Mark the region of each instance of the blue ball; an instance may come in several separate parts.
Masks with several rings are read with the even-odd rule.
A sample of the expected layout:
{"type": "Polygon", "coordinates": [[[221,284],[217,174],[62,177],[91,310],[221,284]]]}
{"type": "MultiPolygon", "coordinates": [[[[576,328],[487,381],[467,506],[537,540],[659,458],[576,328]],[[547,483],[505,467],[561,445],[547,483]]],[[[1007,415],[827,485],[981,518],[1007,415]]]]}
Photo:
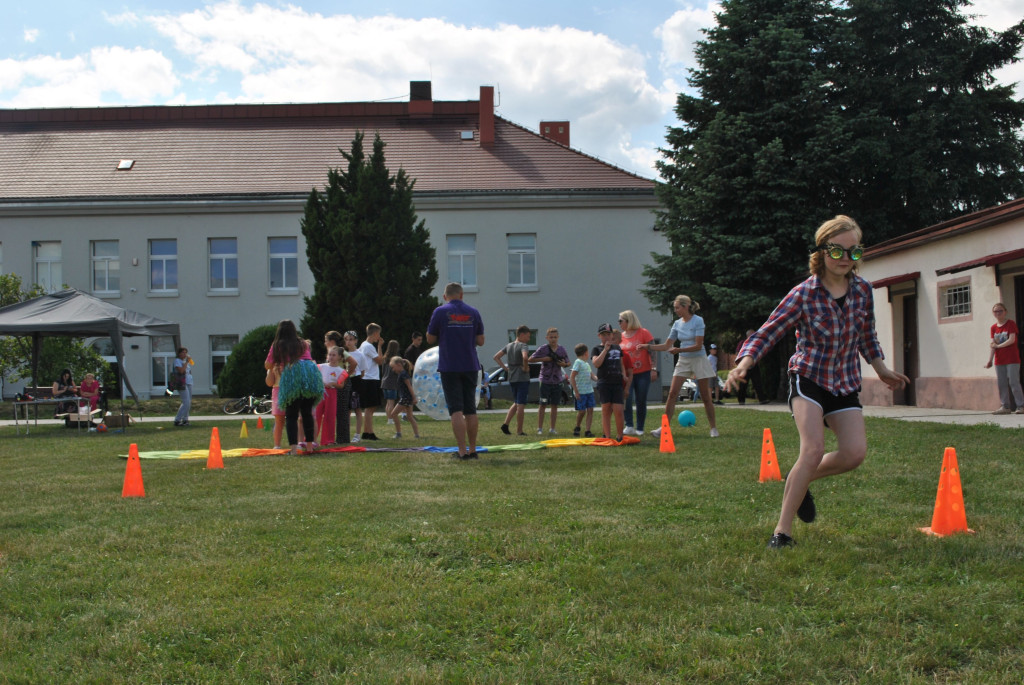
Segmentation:
{"type": "Polygon", "coordinates": [[[682,410],[678,416],[678,423],[683,427],[690,427],[696,425],[696,418],[694,413],[689,410],[682,410]]]}

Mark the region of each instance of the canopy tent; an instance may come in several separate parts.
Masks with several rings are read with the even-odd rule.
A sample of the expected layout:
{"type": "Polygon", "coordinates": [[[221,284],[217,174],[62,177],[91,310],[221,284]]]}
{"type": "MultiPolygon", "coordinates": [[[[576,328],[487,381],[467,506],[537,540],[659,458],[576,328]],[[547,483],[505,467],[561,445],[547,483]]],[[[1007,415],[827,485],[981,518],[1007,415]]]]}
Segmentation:
{"type": "Polygon", "coordinates": [[[129,310],[74,289],[67,289],[0,308],[0,335],[31,337],[33,342],[32,363],[32,379],[35,386],[41,339],[45,337],[97,337],[108,336],[112,341],[118,364],[119,379],[129,391],[138,404],[139,398],[125,372],[123,336],[173,336],[175,350],[179,344],[180,335],[179,324],[170,322],[129,310]]]}

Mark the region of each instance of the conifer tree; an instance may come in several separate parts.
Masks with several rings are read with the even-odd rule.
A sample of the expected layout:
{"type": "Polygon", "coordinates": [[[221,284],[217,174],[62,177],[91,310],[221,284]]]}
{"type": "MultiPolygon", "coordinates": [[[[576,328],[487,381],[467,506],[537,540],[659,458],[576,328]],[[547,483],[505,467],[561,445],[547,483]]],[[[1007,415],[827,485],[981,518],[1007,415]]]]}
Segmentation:
{"type": "Polygon", "coordinates": [[[314,293],[305,299],[306,311],[300,325],[303,335],[311,339],[318,354],[323,351],[323,334],[329,330],[356,330],[364,338],[367,323],[376,322],[382,326],[385,339],[396,338],[404,347],[413,331],[424,329],[437,302],[432,290],[437,280],[436,255],[423,219],[418,221],[413,202],[413,181],[401,170],[392,176],[385,164],[384,143],[376,134],[369,160],[363,152],[363,132],[357,132],[349,152],[340,149],[348,168],[329,169],[327,186],[321,191],[313,188],[307,200],[301,226],[307,245],[307,259],[315,280],[314,293]]]}

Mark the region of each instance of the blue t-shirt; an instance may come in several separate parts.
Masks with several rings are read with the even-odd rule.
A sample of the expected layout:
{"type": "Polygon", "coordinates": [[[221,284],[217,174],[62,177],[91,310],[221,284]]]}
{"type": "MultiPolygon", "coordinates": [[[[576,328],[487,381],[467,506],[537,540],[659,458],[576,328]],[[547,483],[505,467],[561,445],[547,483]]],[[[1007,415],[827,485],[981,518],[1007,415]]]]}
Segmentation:
{"type": "Polygon", "coordinates": [[[476,351],[476,337],[485,333],[480,313],[460,299],[453,299],[435,309],[432,315],[426,332],[438,338],[438,372],[478,372],[480,367],[476,351]]]}
{"type": "Polygon", "coordinates": [[[574,362],[571,371],[576,372],[576,385],[580,395],[592,394],[594,392],[592,376],[593,371],[590,363],[582,359],[577,358],[574,362]]]}
{"type": "MultiPolygon", "coordinates": [[[[703,318],[695,314],[688,322],[684,322],[681,318],[674,322],[666,339],[672,339],[677,341],[677,347],[691,347],[696,344],[696,338],[705,336],[705,324],[703,318]]],[[[682,352],[680,356],[704,356],[703,346],[695,351],[682,352]]]]}

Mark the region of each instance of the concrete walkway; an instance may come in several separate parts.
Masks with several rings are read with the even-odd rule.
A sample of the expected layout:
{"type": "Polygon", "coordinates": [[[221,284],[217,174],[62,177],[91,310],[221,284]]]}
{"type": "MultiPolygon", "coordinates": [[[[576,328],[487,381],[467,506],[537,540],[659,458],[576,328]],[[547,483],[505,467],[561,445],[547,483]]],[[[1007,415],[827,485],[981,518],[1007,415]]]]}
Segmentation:
{"type": "MultiPolygon", "coordinates": [[[[901,406],[885,407],[868,406],[863,409],[866,416],[918,422],[928,422],[958,425],[980,425],[985,424],[1006,428],[1024,428],[1024,414],[994,415],[990,412],[901,406]]],[[[743,405],[729,403],[716,406],[717,411],[753,411],[790,413],[786,403],[773,403],[765,405],[750,403],[743,405]]],[[[250,430],[255,427],[257,417],[253,415],[220,415],[190,416],[191,423],[228,422],[246,420],[250,430]]],[[[143,423],[169,423],[173,421],[173,416],[147,416],[140,418],[143,423]]],[[[695,406],[703,408],[700,403],[680,402],[675,406],[678,411],[695,406]]],[[[61,425],[63,420],[39,418],[39,425],[61,425]]],[[[506,413],[505,409],[481,410],[480,414],[494,415],[506,413]]],[[[651,404],[648,411],[658,412],[665,406],[651,404]]],[[[0,426],[14,426],[14,420],[2,419],[0,426]]],[[[536,414],[537,409],[529,407],[526,414],[536,414]]],[[[263,417],[264,423],[274,420],[270,415],[263,417]]]]}

